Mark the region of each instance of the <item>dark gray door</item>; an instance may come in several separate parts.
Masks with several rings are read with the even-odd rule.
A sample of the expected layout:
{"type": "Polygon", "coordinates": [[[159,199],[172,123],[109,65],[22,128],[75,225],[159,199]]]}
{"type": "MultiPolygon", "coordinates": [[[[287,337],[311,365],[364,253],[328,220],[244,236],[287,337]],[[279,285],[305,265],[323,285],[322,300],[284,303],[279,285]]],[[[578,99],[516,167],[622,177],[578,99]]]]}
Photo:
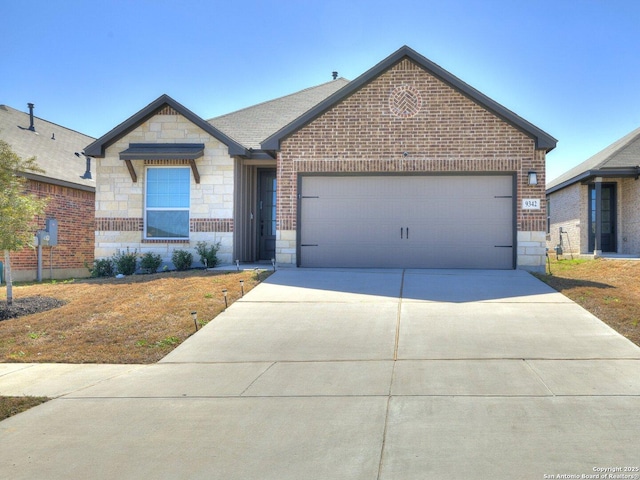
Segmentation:
{"type": "Polygon", "coordinates": [[[514,269],[514,220],[513,175],[379,176],[303,176],[301,180],[299,240],[300,266],[319,267],[447,268],[489,268],[514,269]]]}
{"type": "MultiPolygon", "coordinates": [[[[602,200],[601,201],[601,239],[597,249],[603,252],[617,252],[616,233],[616,184],[612,183],[606,184],[603,183],[601,189],[602,200]]],[[[590,185],[589,190],[589,251],[593,251],[595,247],[596,213],[596,194],[595,185],[590,185]]]]}
{"type": "Polygon", "coordinates": [[[276,219],[276,192],[277,188],[276,173],[276,169],[264,169],[259,171],[258,178],[258,258],[261,260],[269,260],[275,257],[276,219]]]}

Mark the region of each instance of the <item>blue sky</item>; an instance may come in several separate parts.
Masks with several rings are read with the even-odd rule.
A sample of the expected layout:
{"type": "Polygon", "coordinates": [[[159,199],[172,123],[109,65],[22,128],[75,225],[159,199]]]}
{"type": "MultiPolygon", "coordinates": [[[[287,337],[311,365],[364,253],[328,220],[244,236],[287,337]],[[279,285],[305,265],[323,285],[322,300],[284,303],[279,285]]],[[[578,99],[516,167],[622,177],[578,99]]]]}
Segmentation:
{"type": "Polygon", "coordinates": [[[640,126],[640,3],[636,0],[437,0],[352,0],[292,1],[282,0],[125,0],[60,0],[0,1],[0,103],[26,111],[28,102],[34,102],[37,116],[98,138],[165,92],[205,119],[329,81],[333,70],[352,80],[405,44],[558,139],[558,147],[547,156],[547,175],[550,180],[640,126]]]}

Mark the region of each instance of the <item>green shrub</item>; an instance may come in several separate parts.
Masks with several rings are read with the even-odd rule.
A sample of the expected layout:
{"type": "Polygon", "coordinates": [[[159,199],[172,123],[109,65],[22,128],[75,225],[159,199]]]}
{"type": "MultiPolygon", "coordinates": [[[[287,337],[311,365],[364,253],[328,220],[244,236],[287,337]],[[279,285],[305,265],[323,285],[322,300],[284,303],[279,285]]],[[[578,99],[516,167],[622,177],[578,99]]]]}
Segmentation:
{"type": "Polygon", "coordinates": [[[188,270],[191,266],[193,262],[193,255],[187,251],[183,250],[174,250],[172,256],[172,261],[177,270],[181,271],[188,270]]]}
{"type": "Polygon", "coordinates": [[[113,263],[110,258],[105,258],[103,259],[95,259],[93,263],[93,268],[89,268],[91,277],[95,278],[100,277],[110,277],[115,275],[115,271],[113,263]]]}
{"type": "Polygon", "coordinates": [[[200,257],[200,262],[206,266],[204,267],[212,268],[216,266],[219,262],[217,257],[217,253],[219,250],[222,243],[218,242],[209,246],[207,242],[201,241],[196,244],[197,245],[196,249],[200,257]]]}
{"type": "Polygon", "coordinates": [[[145,272],[152,273],[156,273],[158,269],[162,263],[162,259],[159,254],[155,254],[151,252],[147,252],[141,256],[140,266],[145,272]]]}
{"type": "Polygon", "coordinates": [[[112,259],[115,266],[117,272],[123,275],[130,275],[134,274],[137,268],[138,255],[135,249],[133,253],[129,251],[129,248],[127,247],[126,253],[122,251],[118,250],[116,254],[113,255],[112,259]]]}

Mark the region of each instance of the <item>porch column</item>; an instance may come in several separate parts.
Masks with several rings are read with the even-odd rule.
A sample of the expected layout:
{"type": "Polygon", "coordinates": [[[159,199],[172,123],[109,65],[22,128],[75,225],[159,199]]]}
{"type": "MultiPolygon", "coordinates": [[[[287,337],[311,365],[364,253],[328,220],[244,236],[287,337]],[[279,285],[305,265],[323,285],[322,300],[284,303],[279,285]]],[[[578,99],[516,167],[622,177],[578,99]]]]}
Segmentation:
{"type": "Polygon", "coordinates": [[[602,251],[601,243],[602,225],[602,178],[598,176],[595,180],[595,221],[594,256],[596,257],[601,255],[602,251]]]}

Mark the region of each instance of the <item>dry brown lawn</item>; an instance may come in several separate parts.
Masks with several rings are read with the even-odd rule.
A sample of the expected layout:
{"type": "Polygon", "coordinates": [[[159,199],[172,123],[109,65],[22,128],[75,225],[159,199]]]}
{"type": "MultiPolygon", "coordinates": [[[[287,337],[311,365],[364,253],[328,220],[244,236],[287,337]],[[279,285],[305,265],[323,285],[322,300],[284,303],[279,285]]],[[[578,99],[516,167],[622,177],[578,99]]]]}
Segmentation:
{"type": "Polygon", "coordinates": [[[24,397],[0,397],[0,421],[27,410],[48,400],[46,397],[34,397],[26,396],[24,397]]]}
{"type": "Polygon", "coordinates": [[[551,259],[551,275],[547,267],[547,274],[537,276],[557,290],[580,305],[636,344],[640,346],[640,261],[613,259],[579,259],[573,260],[566,258],[559,260],[551,259]]]}
{"type": "MultiPolygon", "coordinates": [[[[196,311],[200,326],[211,320],[226,308],[222,291],[227,288],[228,304],[241,297],[240,279],[244,281],[245,294],[269,275],[268,271],[223,272],[198,270],[132,276],[121,279],[88,279],[13,286],[14,301],[39,296],[53,298],[66,302],[62,306],[42,312],[0,321],[0,362],[123,363],[152,363],[158,361],[196,331],[191,312],[196,311]]],[[[6,300],[6,289],[2,288],[0,295],[0,309],[6,300]]]]}

